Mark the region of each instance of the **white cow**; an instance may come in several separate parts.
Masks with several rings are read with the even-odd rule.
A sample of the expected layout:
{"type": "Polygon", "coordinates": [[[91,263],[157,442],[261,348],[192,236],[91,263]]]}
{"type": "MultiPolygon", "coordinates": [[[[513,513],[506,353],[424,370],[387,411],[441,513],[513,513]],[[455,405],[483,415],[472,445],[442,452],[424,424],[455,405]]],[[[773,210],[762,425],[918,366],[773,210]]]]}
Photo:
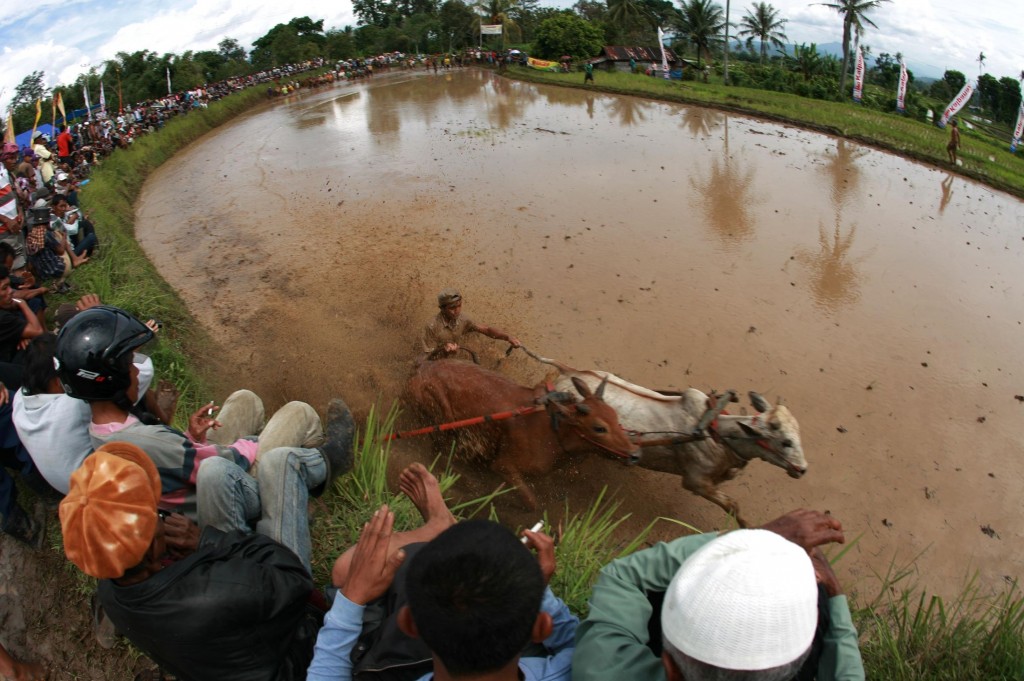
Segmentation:
{"type": "Polygon", "coordinates": [[[781,404],[772,406],[758,394],[751,392],[750,398],[756,412],[752,415],[720,415],[708,429],[711,437],[682,444],[664,444],[667,439],[691,435],[702,416],[712,406],[709,397],[696,389],[688,389],[679,394],[665,394],[633,384],[607,372],[592,370],[578,370],[530,353],[534,358],[558,368],[558,374],[547,377],[559,391],[571,391],[573,378],[582,380],[593,390],[607,378],[603,399],[618,413],[621,426],[633,432],[636,441],[643,447],[638,464],[643,468],[680,475],[684,488],[716,504],[735,517],[741,527],[748,527],[736,501],[717,488],[722,482],[733,479],[751,460],[759,458],[786,470],[790,477],[800,478],[807,470],[799,433],[799,424],[787,408],[781,404]]]}

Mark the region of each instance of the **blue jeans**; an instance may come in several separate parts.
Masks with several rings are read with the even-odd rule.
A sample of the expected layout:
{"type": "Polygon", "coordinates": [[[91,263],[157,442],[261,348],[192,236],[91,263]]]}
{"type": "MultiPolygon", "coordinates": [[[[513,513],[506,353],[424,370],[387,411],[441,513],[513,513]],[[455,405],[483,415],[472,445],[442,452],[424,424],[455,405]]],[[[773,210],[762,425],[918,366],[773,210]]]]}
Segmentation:
{"type": "Polygon", "coordinates": [[[311,547],[307,509],[309,491],[325,482],[327,474],[326,462],[319,450],[295,447],[280,447],[261,453],[255,478],[230,460],[217,457],[208,459],[200,465],[196,481],[199,524],[201,528],[212,526],[224,532],[236,530],[251,532],[254,520],[256,532],[271,538],[292,550],[311,573],[311,547]]]}
{"type": "Polygon", "coordinates": [[[95,233],[91,233],[82,238],[79,239],[74,247],[74,251],[77,256],[80,256],[85,253],[90,256],[98,244],[98,241],[95,233]]]}

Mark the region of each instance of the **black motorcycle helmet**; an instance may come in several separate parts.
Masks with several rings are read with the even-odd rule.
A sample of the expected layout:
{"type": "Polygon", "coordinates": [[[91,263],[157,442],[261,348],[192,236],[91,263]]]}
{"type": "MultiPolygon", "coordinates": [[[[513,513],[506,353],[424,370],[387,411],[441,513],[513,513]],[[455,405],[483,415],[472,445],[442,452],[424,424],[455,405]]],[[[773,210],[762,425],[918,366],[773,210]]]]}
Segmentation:
{"type": "Polygon", "coordinates": [[[131,382],[131,366],[133,350],[151,339],[154,333],[138,320],[123,310],[107,306],[98,306],[77,314],[61,328],[58,337],[54,361],[59,379],[66,393],[73,397],[88,401],[122,401],[131,382]]]}

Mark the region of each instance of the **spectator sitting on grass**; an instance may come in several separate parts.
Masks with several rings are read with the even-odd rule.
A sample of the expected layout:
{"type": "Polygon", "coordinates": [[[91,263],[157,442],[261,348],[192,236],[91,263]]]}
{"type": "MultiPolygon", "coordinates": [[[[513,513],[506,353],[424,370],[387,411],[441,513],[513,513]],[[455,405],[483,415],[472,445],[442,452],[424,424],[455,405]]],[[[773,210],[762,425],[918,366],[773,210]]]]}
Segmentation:
{"type": "Polygon", "coordinates": [[[31,265],[27,263],[26,258],[17,256],[13,247],[9,242],[0,241],[0,264],[7,268],[10,274],[10,282],[12,290],[14,296],[27,302],[30,308],[37,316],[45,331],[45,311],[47,307],[45,296],[49,291],[48,287],[37,285],[35,274],[31,265]]]}
{"type": "MultiPolygon", "coordinates": [[[[301,681],[311,658],[319,617],[309,604],[313,591],[308,552],[307,484],[324,479],[325,465],[288,475],[275,486],[276,494],[263,496],[264,516],[253,534],[246,522],[248,495],[226,477],[198,527],[179,514],[164,516],[157,511],[161,498],[161,476],[150,455],[128,442],[110,442],[93,453],[71,477],[70,491],[59,507],[66,556],[85,573],[100,580],[97,587],[98,601],[109,621],[158,665],[182,679],[216,679],[220,681],[301,681]],[[263,522],[271,515],[279,522],[263,522]]],[[[351,453],[353,429],[330,430],[324,448],[351,453]]],[[[298,449],[283,448],[266,452],[269,458],[285,461],[298,449]]],[[[201,468],[201,472],[218,459],[208,459],[201,468]]]]}
{"type": "Polygon", "coordinates": [[[59,193],[53,196],[53,217],[51,224],[65,232],[73,243],[73,252],[78,256],[90,257],[98,246],[98,240],[92,223],[81,212],[77,207],[72,208],[67,196],[59,193]]]}
{"type": "MultiPolygon", "coordinates": [[[[215,420],[213,402],[203,406],[190,416],[187,433],[164,425],[147,424],[130,412],[139,395],[138,369],[132,364],[133,351],[153,338],[153,331],[123,310],[99,305],[78,314],[60,330],[55,353],[60,381],[67,395],[87,401],[91,411],[90,433],[94,447],[121,440],[142,447],[160,469],[162,485],[161,509],[180,512],[204,524],[203,513],[216,511],[217,498],[225,484],[245,497],[243,521],[280,522],[260,506],[264,492],[280,495],[280,479],[298,475],[317,497],[337,477],[352,467],[352,452],[318,445],[325,439],[321,419],[310,405],[298,401],[285,404],[263,427],[264,411],[262,402],[252,391],[238,390],[229,397],[215,420]]],[[[328,407],[328,433],[354,429],[351,414],[342,400],[334,399],[328,407]]],[[[308,540],[300,555],[309,563],[308,540]]]]}
{"type": "Polygon", "coordinates": [[[843,540],[841,524],[829,515],[800,509],[756,529],[688,536],[615,560],[602,570],[590,600],[590,613],[578,629],[572,680],[697,681],[727,679],[731,681],[780,681],[792,679],[859,680],[865,679],[856,633],[838,580],[818,546],[843,540]]]}
{"type": "MultiPolygon", "coordinates": [[[[91,414],[88,403],[65,394],[54,365],[57,336],[47,332],[29,343],[25,353],[23,387],[13,393],[13,419],[19,438],[27,449],[40,473],[53,488],[63,495],[68,493],[70,476],[93,450],[89,428],[91,414]]],[[[164,380],[156,391],[149,388],[155,375],[152,360],[145,355],[133,353],[133,365],[138,373],[139,391],[144,397],[134,404],[134,413],[149,412],[144,420],[152,420],[150,415],[169,426],[174,415],[178,392],[164,380]]],[[[62,304],[59,315],[67,316],[62,304]]]]}
{"type": "Polygon", "coordinates": [[[401,489],[412,499],[427,522],[414,532],[392,534],[394,515],[383,505],[365,527],[357,544],[336,561],[331,580],[341,589],[321,629],[308,681],[348,681],[359,670],[404,668],[421,672],[420,681],[487,678],[491,681],[557,681],[569,678],[573,636],[578,620],[546,585],[555,571],[554,546],[550,536],[526,531],[527,545],[537,550],[537,558],[508,530],[490,520],[455,523],[441,496],[436,479],[417,463],[402,472],[401,489]],[[368,605],[382,599],[389,609],[377,632],[364,631],[364,617],[368,605]],[[544,647],[527,656],[523,651],[531,641],[544,647]],[[369,642],[352,655],[362,633],[369,642]],[[426,544],[415,544],[435,534],[426,544]]]}

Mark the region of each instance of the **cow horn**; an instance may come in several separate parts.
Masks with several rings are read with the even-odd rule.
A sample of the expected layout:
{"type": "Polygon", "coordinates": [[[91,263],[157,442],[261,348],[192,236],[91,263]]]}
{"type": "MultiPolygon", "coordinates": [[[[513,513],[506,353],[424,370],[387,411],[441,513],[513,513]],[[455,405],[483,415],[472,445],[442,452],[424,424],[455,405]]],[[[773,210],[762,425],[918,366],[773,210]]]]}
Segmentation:
{"type": "Polygon", "coordinates": [[[575,404],[576,411],[581,414],[585,415],[589,415],[591,412],[590,406],[586,404],[581,403],[576,405],[575,404]]]}
{"type": "Polygon", "coordinates": [[[601,382],[593,395],[598,399],[603,399],[604,391],[608,381],[608,377],[606,376],[601,382]]]}
{"type": "Polygon", "coordinates": [[[585,382],[581,378],[577,376],[573,376],[571,380],[573,384],[576,389],[584,398],[588,398],[592,395],[591,391],[585,382]]]}
{"type": "Polygon", "coordinates": [[[748,396],[753,407],[760,413],[762,413],[770,410],[771,406],[763,396],[754,391],[749,391],[748,396]]]}

